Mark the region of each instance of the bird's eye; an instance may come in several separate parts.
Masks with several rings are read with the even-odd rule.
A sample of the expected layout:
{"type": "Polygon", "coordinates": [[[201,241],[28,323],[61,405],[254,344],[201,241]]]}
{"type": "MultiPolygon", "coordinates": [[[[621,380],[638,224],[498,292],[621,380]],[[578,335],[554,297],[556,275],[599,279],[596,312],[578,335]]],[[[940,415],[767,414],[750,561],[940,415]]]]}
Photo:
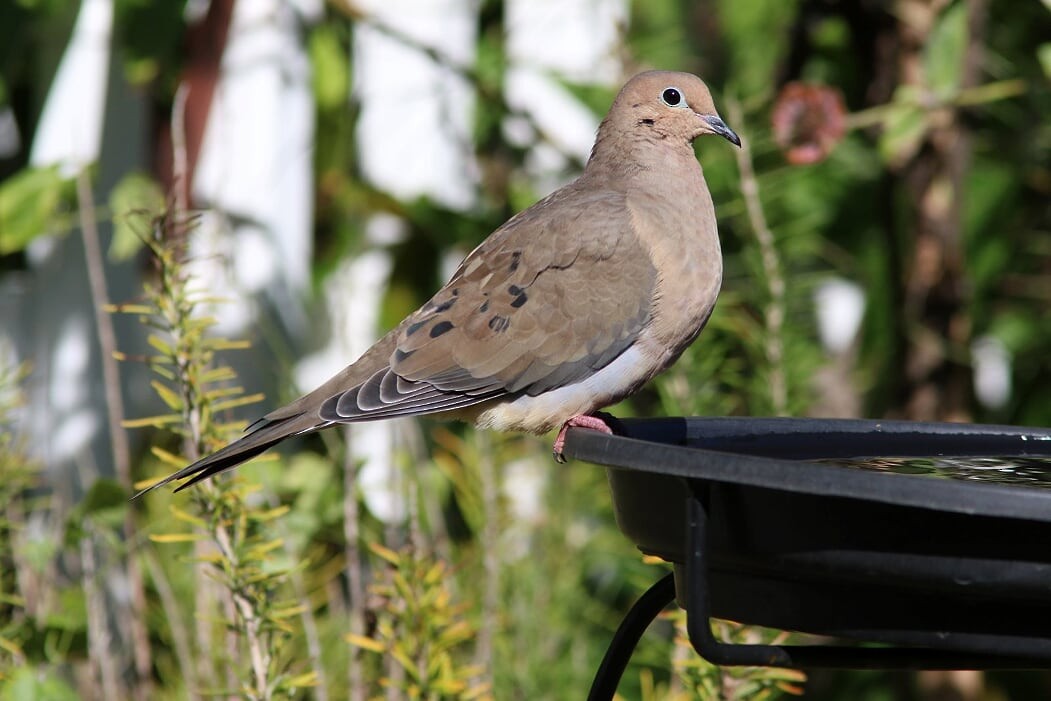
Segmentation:
{"type": "Polygon", "coordinates": [[[667,106],[676,107],[682,106],[683,102],[681,93],[678,89],[671,87],[664,89],[661,95],[662,100],[667,106]]]}

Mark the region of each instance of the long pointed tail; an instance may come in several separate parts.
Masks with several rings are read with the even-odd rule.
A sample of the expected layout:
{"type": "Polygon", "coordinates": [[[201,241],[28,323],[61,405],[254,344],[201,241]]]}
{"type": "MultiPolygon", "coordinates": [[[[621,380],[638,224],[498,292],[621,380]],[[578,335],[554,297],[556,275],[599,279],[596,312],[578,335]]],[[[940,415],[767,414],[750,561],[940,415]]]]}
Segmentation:
{"type": "Polygon", "coordinates": [[[219,450],[195,462],[135,494],[131,499],[135,499],[148,492],[175,481],[191,478],[173,491],[178,492],[200,481],[238,465],[262,453],[279,442],[292,436],[311,432],[323,426],[314,418],[299,415],[275,421],[261,420],[248,434],[219,450]]]}

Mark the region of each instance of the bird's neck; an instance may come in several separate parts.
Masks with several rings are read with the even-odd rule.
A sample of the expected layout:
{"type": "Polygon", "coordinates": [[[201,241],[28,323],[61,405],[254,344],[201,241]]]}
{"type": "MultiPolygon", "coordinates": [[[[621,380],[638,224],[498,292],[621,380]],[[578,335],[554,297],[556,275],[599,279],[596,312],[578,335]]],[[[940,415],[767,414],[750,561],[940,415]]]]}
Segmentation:
{"type": "Polygon", "coordinates": [[[609,180],[611,184],[621,184],[625,186],[642,185],[650,181],[657,183],[673,172],[680,178],[686,175],[704,179],[691,144],[683,140],[678,140],[653,132],[640,134],[607,129],[605,122],[600,129],[584,172],[588,177],[598,177],[609,180]]]}

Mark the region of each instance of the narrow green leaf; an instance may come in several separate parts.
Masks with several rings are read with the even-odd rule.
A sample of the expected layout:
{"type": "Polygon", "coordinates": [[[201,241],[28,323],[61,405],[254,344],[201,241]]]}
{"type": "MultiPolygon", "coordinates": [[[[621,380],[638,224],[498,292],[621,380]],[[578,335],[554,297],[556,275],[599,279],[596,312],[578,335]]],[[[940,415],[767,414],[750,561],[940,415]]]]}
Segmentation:
{"type": "Polygon", "coordinates": [[[155,334],[150,334],[147,339],[147,343],[156,350],[164,355],[169,356],[169,357],[174,355],[174,351],[171,345],[155,334]]]}
{"type": "Polygon", "coordinates": [[[924,49],[924,65],[928,87],[942,100],[949,100],[960,88],[968,37],[967,24],[967,3],[957,2],[948,7],[939,17],[924,49]]]}
{"type": "Polygon", "coordinates": [[[152,380],[150,384],[156,393],[167,406],[174,411],[181,411],[183,404],[183,399],[173,390],[157,380],[152,380]]]}
{"type": "Polygon", "coordinates": [[[162,415],[147,417],[136,419],[127,419],[122,421],[121,425],[125,428],[160,427],[178,424],[182,421],[182,417],[174,414],[162,415]]]}
{"type": "Polygon", "coordinates": [[[174,543],[195,542],[203,539],[204,536],[192,533],[171,533],[167,534],[150,534],[149,539],[154,542],[168,544],[174,543]]]}

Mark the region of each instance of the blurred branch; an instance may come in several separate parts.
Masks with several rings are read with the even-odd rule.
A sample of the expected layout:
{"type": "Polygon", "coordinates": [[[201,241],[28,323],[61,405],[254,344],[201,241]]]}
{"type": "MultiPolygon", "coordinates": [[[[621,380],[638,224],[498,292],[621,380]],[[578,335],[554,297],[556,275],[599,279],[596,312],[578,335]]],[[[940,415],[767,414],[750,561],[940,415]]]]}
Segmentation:
{"type": "MultiPolygon", "coordinates": [[[[736,157],[741,179],[741,192],[746,205],[748,220],[759,245],[766,284],[770,299],[765,311],[766,336],[765,343],[765,352],[770,368],[770,398],[774,415],[784,415],[787,410],[787,389],[784,362],[783,331],[785,300],[785,283],[772,232],[767,223],[760,198],[758,181],[754,171],[748,137],[743,136],[736,157]]],[[[744,124],[743,110],[737,98],[727,97],[728,115],[732,123],[739,126],[744,124]]]]}
{"type": "Polygon", "coordinates": [[[126,434],[122,425],[124,412],[119,373],[114,355],[117,349],[112,320],[105,310],[108,304],[104,264],[99,237],[90,179],[87,169],[81,169],[76,178],[78,208],[94,315],[100,350],[112,454],[116,475],[122,486],[131,489],[130,450],[126,434]]]}
{"type": "Polygon", "coordinates": [[[493,642],[495,637],[500,605],[500,571],[499,474],[493,458],[492,440],[488,432],[483,430],[472,431],[477,445],[478,461],[477,467],[481,483],[483,519],[480,540],[484,581],[479,625],[475,646],[475,663],[480,671],[475,683],[491,685],[493,678],[493,642]]]}
{"type": "Polygon", "coordinates": [[[121,698],[124,694],[118,692],[118,676],[117,667],[112,648],[108,617],[109,610],[105,600],[105,595],[99,584],[101,577],[97,566],[95,545],[85,530],[85,535],[79,539],[79,552],[81,568],[81,578],[85,600],[87,619],[89,659],[103,698],[110,699],[121,698]]]}
{"type": "MultiPolygon", "coordinates": [[[[343,473],[343,526],[345,566],[348,585],[348,613],[351,635],[364,635],[367,611],[361,551],[360,517],[357,488],[358,467],[354,455],[352,439],[353,428],[348,424],[343,432],[345,437],[343,473]]],[[[350,701],[367,701],[366,682],[363,669],[361,648],[350,646],[348,650],[348,697],[350,701]]]]}
{"type": "Polygon", "coordinates": [[[860,129],[883,124],[891,114],[902,106],[910,106],[928,110],[933,110],[951,107],[967,107],[981,105],[1015,97],[1026,93],[1028,85],[1024,79],[1010,79],[962,89],[957,92],[950,100],[940,100],[934,93],[929,92],[915,99],[899,99],[852,113],[847,118],[846,122],[848,130],[860,129]]]}

